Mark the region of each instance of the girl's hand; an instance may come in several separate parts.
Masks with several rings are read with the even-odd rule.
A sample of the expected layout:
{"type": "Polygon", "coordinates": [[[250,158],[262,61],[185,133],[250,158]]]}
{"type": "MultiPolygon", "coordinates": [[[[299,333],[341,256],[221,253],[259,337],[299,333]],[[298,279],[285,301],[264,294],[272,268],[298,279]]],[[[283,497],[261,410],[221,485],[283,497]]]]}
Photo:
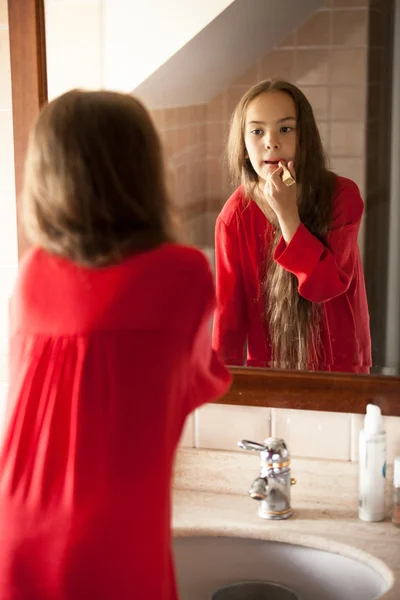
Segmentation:
{"type": "MultiPolygon", "coordinates": [[[[295,183],[290,186],[286,186],[281,179],[283,172],[283,163],[279,163],[279,167],[269,175],[264,187],[264,196],[269,205],[276,215],[278,219],[284,240],[288,244],[294,235],[300,223],[300,219],[297,204],[297,185],[295,183]]],[[[293,162],[289,161],[287,168],[294,179],[296,180],[293,162]]]]}
{"type": "MultiPolygon", "coordinates": [[[[297,185],[295,183],[288,187],[283,183],[282,178],[284,163],[280,162],[279,167],[268,176],[263,190],[265,198],[271,208],[275,213],[279,220],[287,218],[290,219],[298,215],[297,202],[297,185]]],[[[288,170],[295,180],[295,174],[293,162],[291,160],[287,166],[288,170]]]]}

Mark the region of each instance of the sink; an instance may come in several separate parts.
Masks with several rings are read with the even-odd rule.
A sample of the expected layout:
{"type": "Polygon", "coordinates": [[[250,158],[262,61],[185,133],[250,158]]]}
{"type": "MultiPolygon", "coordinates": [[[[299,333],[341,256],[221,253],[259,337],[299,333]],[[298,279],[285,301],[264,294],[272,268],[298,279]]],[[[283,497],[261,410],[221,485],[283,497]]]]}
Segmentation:
{"type": "Polygon", "coordinates": [[[275,541],[233,537],[192,537],[174,537],[173,548],[180,600],[210,600],[213,593],[219,588],[228,584],[252,580],[276,582],[288,587],[303,600],[374,600],[389,589],[388,584],[380,574],[370,567],[352,558],[317,549],[275,541]]]}

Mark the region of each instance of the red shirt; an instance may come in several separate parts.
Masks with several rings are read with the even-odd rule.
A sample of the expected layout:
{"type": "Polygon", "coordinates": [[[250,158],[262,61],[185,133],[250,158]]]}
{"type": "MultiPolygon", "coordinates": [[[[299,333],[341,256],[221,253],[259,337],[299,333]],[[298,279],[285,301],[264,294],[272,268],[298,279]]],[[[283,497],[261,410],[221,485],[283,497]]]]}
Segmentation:
{"type": "Polygon", "coordinates": [[[8,421],[0,459],[0,599],[5,600],[129,600],[136,598],[171,600],[177,599],[170,546],[170,486],[174,453],[187,415],[201,404],[223,395],[230,385],[230,375],[211,348],[209,324],[214,306],[214,284],[206,258],[196,249],[170,244],[129,258],[117,265],[101,269],[87,269],[34,248],[24,259],[11,303],[9,408],[8,421]]]}
{"type": "MultiPolygon", "coordinates": [[[[323,303],[323,319],[321,329],[321,338],[325,357],[319,366],[319,370],[357,372],[368,372],[371,365],[371,347],[368,306],[362,265],[357,240],[364,205],[356,183],[343,177],[337,177],[333,208],[333,224],[325,244],[321,243],[302,223],[288,245],[281,237],[274,254],[274,260],[285,269],[296,275],[298,282],[298,292],[309,301],[323,303]]],[[[227,201],[216,222],[216,275],[217,307],[214,319],[213,346],[229,365],[244,365],[244,345],[247,340],[247,366],[267,367],[271,362],[271,348],[263,319],[264,308],[260,292],[260,283],[264,277],[265,262],[268,244],[272,242],[273,228],[255,201],[247,201],[240,186],[227,201]]]]}

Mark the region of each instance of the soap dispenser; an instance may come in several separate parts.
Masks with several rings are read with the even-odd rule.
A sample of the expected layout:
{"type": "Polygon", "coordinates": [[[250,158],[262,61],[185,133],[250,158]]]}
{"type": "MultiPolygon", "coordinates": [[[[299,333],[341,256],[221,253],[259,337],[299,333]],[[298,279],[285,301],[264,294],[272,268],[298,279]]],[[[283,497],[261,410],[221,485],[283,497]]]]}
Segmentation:
{"type": "Polygon", "coordinates": [[[384,520],[385,514],[385,490],[386,468],[386,434],[383,423],[383,418],[379,407],[372,404],[367,404],[367,411],[364,422],[364,429],[360,430],[359,445],[359,518],[364,521],[376,522],[384,520]]]}

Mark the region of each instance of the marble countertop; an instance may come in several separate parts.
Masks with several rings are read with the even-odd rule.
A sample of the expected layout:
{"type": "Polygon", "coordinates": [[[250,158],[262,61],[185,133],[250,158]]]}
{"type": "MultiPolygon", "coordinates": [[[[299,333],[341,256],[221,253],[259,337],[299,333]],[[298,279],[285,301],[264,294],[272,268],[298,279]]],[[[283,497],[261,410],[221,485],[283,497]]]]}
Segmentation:
{"type": "Polygon", "coordinates": [[[302,545],[332,552],[356,559],[377,571],[387,582],[389,590],[379,597],[385,600],[400,600],[400,529],[393,526],[390,519],[390,485],[388,485],[387,504],[388,519],[380,523],[366,523],[358,520],[357,501],[357,464],[339,461],[293,460],[292,473],[297,479],[297,485],[292,488],[292,505],[295,513],[290,519],[279,521],[267,521],[257,516],[257,503],[248,496],[247,490],[251,482],[258,473],[258,456],[250,453],[224,452],[189,449],[180,449],[176,462],[173,496],[173,530],[175,536],[206,535],[256,538],[302,545]]]}

